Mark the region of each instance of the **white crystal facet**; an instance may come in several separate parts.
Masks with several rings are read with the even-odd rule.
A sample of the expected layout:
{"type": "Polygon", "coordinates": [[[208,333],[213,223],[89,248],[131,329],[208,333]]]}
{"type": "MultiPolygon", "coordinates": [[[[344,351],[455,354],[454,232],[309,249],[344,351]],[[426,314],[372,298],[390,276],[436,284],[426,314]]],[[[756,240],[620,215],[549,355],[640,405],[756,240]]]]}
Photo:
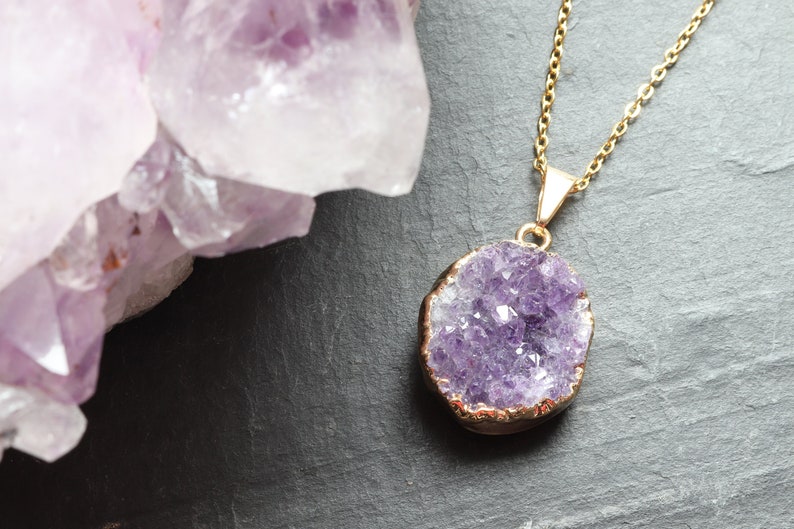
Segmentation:
{"type": "Polygon", "coordinates": [[[173,0],[165,4],[163,44],[151,68],[152,97],[163,124],[183,147],[209,173],[295,193],[314,195],[330,190],[359,187],[389,195],[409,192],[419,168],[429,110],[429,100],[408,4],[403,0],[292,1],[272,0],[173,0]]]}
{"type": "Polygon", "coordinates": [[[0,459],[4,448],[16,448],[49,462],[56,460],[74,447],[79,441],[85,431],[86,423],[85,417],[76,405],[63,404],[50,399],[36,391],[0,384],[0,459]]]}
{"type": "Polygon", "coordinates": [[[116,9],[139,14],[138,0],[94,0],[55,2],[47,0],[13,0],[0,3],[0,54],[4,58],[0,80],[0,147],[3,174],[0,178],[0,197],[4,198],[0,212],[0,290],[35,263],[47,257],[83,211],[92,204],[117,191],[122,178],[153,141],[156,130],[156,117],[142,81],[142,68],[156,42],[156,36],[146,35],[147,22],[141,15],[120,17],[116,9]]]}

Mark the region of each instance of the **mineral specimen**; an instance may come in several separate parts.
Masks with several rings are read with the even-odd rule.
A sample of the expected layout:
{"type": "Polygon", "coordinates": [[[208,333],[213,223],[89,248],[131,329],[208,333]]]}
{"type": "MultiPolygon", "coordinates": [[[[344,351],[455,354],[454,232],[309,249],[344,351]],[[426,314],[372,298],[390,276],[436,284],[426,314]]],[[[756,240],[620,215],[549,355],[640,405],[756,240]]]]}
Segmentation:
{"type": "Polygon", "coordinates": [[[578,389],[593,327],[593,321],[584,287],[579,277],[561,257],[515,241],[504,241],[476,250],[459,261],[425,301],[423,359],[430,380],[453,406],[465,416],[475,419],[478,411],[483,411],[480,417],[491,416],[506,420],[544,411],[536,407],[553,408],[557,402],[572,398],[578,389]]]}
{"type": "Polygon", "coordinates": [[[314,200],[308,196],[284,192],[225,178],[207,175],[195,160],[186,155],[179,146],[172,142],[165,132],[161,132],[153,146],[135,165],[125,180],[119,193],[119,200],[126,210],[142,213],[160,209],[180,244],[194,255],[213,256],[266,245],[288,237],[304,235],[308,230],[314,210],[314,200]]]}
{"type": "Polygon", "coordinates": [[[148,2],[95,0],[53,2],[46,0],[11,0],[0,3],[0,54],[4,58],[0,80],[0,158],[3,164],[0,179],[0,290],[48,256],[85,209],[116,191],[131,165],[144,153],[156,135],[156,116],[144,86],[143,71],[157,43],[158,36],[152,21],[157,15],[148,11],[148,2]]]}
{"type": "Polygon", "coordinates": [[[164,4],[163,43],[150,71],[153,102],[166,129],[207,172],[262,186],[309,195],[353,186],[391,195],[409,192],[421,161],[429,100],[414,35],[409,5],[405,1],[361,0],[226,0],[222,1],[170,0],[164,4]]]}
{"type": "Polygon", "coordinates": [[[192,255],[216,256],[307,233],[314,209],[313,195],[326,190],[360,187],[391,195],[408,191],[418,171],[430,105],[411,20],[417,2],[402,0],[172,0],[163,9],[158,0],[96,0],[56,2],[11,0],[0,5],[0,53],[5,58],[0,83],[0,157],[3,161],[0,178],[0,408],[0,451],[10,445],[51,461],[76,444],[86,424],[77,406],[94,392],[104,332],[109,326],[160,301],[191,272],[192,255]]]}

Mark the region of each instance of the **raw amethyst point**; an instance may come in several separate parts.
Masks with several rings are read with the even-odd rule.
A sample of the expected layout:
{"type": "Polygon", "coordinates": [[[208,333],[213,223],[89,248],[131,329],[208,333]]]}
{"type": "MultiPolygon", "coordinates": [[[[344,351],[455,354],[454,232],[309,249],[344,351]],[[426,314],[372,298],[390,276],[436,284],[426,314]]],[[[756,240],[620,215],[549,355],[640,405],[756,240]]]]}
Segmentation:
{"type": "Polygon", "coordinates": [[[494,434],[510,433],[530,428],[564,409],[574,398],[580,387],[594,323],[584,285],[574,270],[559,256],[517,241],[504,241],[476,249],[455,262],[439,280],[424,301],[420,315],[420,358],[428,384],[439,393],[465,427],[481,433],[494,434]]]}

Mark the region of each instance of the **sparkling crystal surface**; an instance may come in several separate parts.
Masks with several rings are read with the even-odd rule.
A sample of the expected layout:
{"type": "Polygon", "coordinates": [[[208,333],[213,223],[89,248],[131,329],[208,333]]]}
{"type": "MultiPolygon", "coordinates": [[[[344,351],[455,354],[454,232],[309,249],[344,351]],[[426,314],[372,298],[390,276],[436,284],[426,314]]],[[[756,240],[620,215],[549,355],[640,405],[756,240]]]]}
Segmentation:
{"type": "Polygon", "coordinates": [[[577,367],[584,363],[592,332],[592,317],[582,281],[562,258],[534,247],[511,241],[505,241],[482,248],[460,267],[456,276],[432,302],[430,309],[430,332],[428,365],[439,380],[439,388],[447,398],[459,397],[463,403],[475,409],[479,406],[499,408],[531,407],[548,399],[555,401],[571,395],[577,380],[577,367]]]}
{"type": "Polygon", "coordinates": [[[412,22],[411,7],[407,0],[172,0],[164,3],[163,43],[150,68],[151,94],[160,119],[176,140],[208,173],[276,189],[313,196],[325,191],[356,187],[394,196],[409,191],[418,172],[429,111],[429,98],[412,22]]]}

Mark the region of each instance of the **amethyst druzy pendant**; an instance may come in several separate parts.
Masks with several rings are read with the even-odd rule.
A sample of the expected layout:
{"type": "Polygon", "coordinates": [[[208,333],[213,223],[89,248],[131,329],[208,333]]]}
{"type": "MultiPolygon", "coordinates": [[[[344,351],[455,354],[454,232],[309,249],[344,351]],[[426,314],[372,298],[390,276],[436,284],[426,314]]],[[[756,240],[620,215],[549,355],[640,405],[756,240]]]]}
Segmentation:
{"type": "Polygon", "coordinates": [[[583,283],[567,262],[557,255],[518,241],[504,241],[476,249],[457,261],[445,272],[425,299],[420,314],[420,358],[428,384],[443,397],[464,427],[477,432],[489,434],[512,433],[532,427],[562,410],[573,400],[581,384],[586,357],[593,331],[594,321],[583,283]]]}

